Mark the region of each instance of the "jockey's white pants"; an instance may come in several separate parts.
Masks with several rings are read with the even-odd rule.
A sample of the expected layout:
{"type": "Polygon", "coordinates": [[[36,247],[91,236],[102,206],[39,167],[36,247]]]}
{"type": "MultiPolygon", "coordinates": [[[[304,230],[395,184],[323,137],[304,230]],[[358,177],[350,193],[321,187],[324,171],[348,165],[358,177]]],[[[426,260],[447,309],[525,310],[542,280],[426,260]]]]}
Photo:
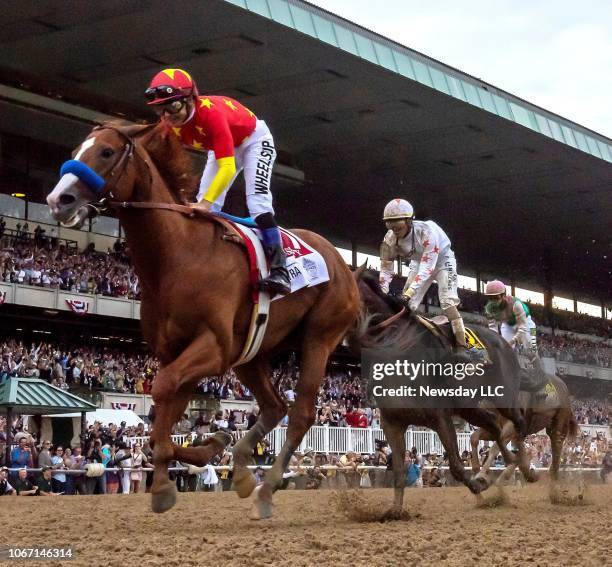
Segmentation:
{"type": "MultiPolygon", "coordinates": [[[[421,303],[428,289],[435,280],[437,281],[440,306],[443,310],[453,307],[457,307],[460,302],[458,295],[457,288],[458,279],[455,256],[453,251],[449,249],[444,255],[439,257],[434,271],[427,280],[424,281],[410,301],[410,308],[415,311],[421,303]]],[[[408,289],[418,272],[418,264],[409,270],[405,286],[404,291],[408,289]]]]}
{"type": "MultiPolygon", "coordinates": [[[[264,213],[274,213],[270,188],[273,166],[277,155],[274,145],[273,138],[265,122],[257,119],[256,128],[250,136],[239,146],[235,148],[235,157],[236,173],[225,190],[212,205],[211,210],[217,212],[222,210],[228,192],[239,173],[244,170],[247,206],[250,214],[253,219],[264,213]]],[[[202,199],[218,170],[214,151],[209,151],[205,168],[201,179],[197,198],[198,202],[202,199]]]]}
{"type": "Polygon", "coordinates": [[[531,352],[537,354],[536,325],[530,316],[527,316],[528,330],[524,331],[519,331],[517,335],[517,325],[509,325],[505,322],[502,322],[500,326],[500,332],[503,338],[509,343],[513,337],[517,336],[517,342],[514,346],[515,349],[522,350],[526,355],[531,352]]]}

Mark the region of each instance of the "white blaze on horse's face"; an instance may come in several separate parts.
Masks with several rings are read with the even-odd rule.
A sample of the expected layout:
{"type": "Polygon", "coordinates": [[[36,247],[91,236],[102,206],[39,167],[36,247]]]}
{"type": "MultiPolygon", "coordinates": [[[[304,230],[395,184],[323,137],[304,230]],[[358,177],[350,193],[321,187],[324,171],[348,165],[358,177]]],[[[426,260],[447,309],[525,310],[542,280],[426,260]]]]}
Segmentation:
{"type": "MultiPolygon", "coordinates": [[[[71,173],[67,173],[62,176],[47,198],[47,202],[54,219],[67,226],[75,226],[81,224],[87,218],[86,209],[80,210],[86,205],[93,201],[95,197],[85,184],[81,182],[77,176],[71,173]]],[[[81,161],[87,151],[93,147],[97,138],[93,136],[86,139],[81,145],[73,159],[77,161],[81,161]]]]}
{"type": "Polygon", "coordinates": [[[75,154],[74,160],[79,161],[83,154],[95,144],[96,139],[95,137],[91,137],[87,139],[82,143],[80,148],[76,155],[75,154]]]}

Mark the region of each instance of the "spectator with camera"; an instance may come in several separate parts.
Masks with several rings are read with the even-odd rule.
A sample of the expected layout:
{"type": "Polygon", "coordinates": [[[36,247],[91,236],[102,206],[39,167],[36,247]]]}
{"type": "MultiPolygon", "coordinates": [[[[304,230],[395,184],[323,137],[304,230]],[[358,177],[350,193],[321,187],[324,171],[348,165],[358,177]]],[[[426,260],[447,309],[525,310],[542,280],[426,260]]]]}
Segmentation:
{"type": "Polygon", "coordinates": [[[40,451],[38,455],[37,463],[39,468],[48,467],[52,466],[52,455],[50,450],[51,444],[49,440],[44,440],[41,445],[40,451]]]}
{"type": "MultiPolygon", "coordinates": [[[[87,463],[92,464],[99,464],[103,465],[106,458],[102,450],[102,441],[101,437],[100,424],[96,423],[91,432],[86,455],[87,463]]],[[[106,475],[103,474],[99,476],[93,476],[87,477],[87,490],[89,495],[98,494],[106,494],[106,475]]]]}
{"type": "Polygon", "coordinates": [[[21,436],[18,442],[18,446],[13,449],[12,448],[10,462],[11,460],[11,468],[17,469],[25,467],[30,468],[34,468],[33,447],[33,441],[29,440],[27,436],[21,436]]]}

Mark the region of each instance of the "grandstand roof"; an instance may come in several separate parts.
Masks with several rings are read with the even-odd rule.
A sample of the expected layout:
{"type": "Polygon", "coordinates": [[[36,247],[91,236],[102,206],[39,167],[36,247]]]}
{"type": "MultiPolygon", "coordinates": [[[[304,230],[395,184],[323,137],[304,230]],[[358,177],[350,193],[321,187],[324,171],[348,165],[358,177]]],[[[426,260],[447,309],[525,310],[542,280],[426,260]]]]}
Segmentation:
{"type": "Polygon", "coordinates": [[[25,378],[10,378],[0,385],[0,407],[10,407],[15,413],[36,415],[43,414],[60,414],[68,411],[87,412],[96,410],[96,406],[76,396],[49,384],[45,380],[25,378]]]}
{"type": "MultiPolygon", "coordinates": [[[[124,114],[133,118],[152,118],[142,102],[142,93],[153,73],[165,66],[186,66],[199,81],[201,91],[237,97],[269,123],[285,162],[305,172],[306,183],[278,183],[275,191],[276,207],[284,224],[307,226],[348,247],[354,241],[361,250],[376,253],[382,233],[381,210],[388,199],[401,195],[411,199],[420,218],[434,217],[453,239],[461,273],[480,272],[542,286],[548,277],[558,295],[612,300],[612,251],[608,235],[612,234],[609,190],[612,185],[612,141],[488,84],[299,0],[118,1],[69,3],[53,0],[41,3],[10,2],[0,15],[0,82],[61,94],[64,99],[104,112],[124,114]]],[[[5,128],[19,128],[19,133],[49,137],[60,132],[65,145],[76,144],[84,129],[67,124],[59,110],[54,121],[44,122],[24,103],[17,112],[0,99],[0,118],[5,128]]]]}

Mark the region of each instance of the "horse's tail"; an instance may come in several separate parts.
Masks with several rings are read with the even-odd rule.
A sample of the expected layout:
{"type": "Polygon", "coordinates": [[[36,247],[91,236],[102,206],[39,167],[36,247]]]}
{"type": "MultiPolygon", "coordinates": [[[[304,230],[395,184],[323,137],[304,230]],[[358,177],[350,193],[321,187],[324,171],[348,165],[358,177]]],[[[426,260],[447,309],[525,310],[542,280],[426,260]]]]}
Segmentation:
{"type": "Polygon", "coordinates": [[[560,398],[560,404],[567,414],[566,429],[567,438],[573,441],[579,433],[580,429],[571,406],[571,400],[569,390],[564,380],[559,376],[553,374],[552,380],[560,398]]]}

